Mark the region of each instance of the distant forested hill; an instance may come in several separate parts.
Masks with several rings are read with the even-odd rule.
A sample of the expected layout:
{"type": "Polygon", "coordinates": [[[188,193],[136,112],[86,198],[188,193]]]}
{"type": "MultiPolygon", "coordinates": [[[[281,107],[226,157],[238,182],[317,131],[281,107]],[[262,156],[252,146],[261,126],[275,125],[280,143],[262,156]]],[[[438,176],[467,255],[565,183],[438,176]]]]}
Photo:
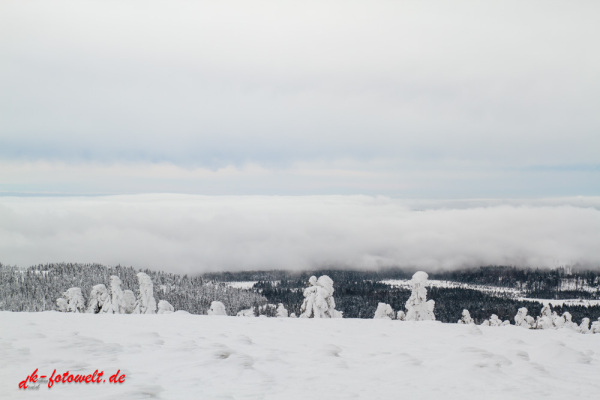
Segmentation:
{"type": "MultiPolygon", "coordinates": [[[[410,289],[404,288],[392,287],[379,281],[391,279],[409,279],[415,270],[390,269],[375,271],[363,271],[332,269],[292,272],[283,270],[230,272],[205,274],[205,278],[220,281],[257,281],[253,289],[268,299],[269,303],[282,303],[291,312],[299,314],[303,298],[302,291],[311,275],[329,275],[334,281],[336,308],[344,313],[344,317],[353,318],[372,318],[379,302],[390,304],[395,311],[404,310],[404,306],[410,295],[410,289]]],[[[523,297],[551,299],[600,299],[600,273],[593,271],[570,271],[566,269],[547,270],[497,266],[487,266],[478,268],[447,272],[430,273],[430,279],[443,280],[478,285],[517,289],[522,292],[523,297]]],[[[527,307],[532,315],[538,315],[542,306],[538,303],[520,300],[500,290],[496,294],[485,293],[467,288],[439,287],[428,288],[428,297],[436,302],[435,313],[437,319],[443,322],[455,322],[460,318],[463,309],[468,309],[475,320],[479,323],[495,314],[514,323],[513,318],[519,307],[527,307]]],[[[560,314],[566,310],[572,314],[575,321],[580,322],[585,316],[596,320],[600,315],[600,306],[564,305],[553,309],[560,314]]]]}
{"type": "MultiPolygon", "coordinates": [[[[123,289],[129,289],[136,293],[138,289],[138,280],[136,274],[141,271],[130,267],[109,267],[97,264],[77,264],[59,263],[33,266],[25,270],[0,264],[0,310],[15,311],[43,311],[56,309],[56,299],[66,290],[71,287],[80,287],[87,300],[92,286],[101,283],[110,286],[110,275],[118,275],[123,283],[123,289]]],[[[183,310],[196,314],[205,314],[213,300],[224,302],[229,314],[236,313],[241,309],[266,304],[266,298],[258,293],[233,288],[221,283],[210,282],[199,276],[191,277],[157,271],[142,270],[150,276],[154,285],[154,296],[157,300],[166,300],[174,306],[176,310],[183,310]]]]}
{"type": "MultiPolygon", "coordinates": [[[[191,276],[144,270],[151,278],[154,285],[154,295],[157,300],[167,300],[177,309],[204,315],[213,300],[223,301],[230,316],[241,310],[265,305],[282,303],[292,313],[300,314],[303,292],[311,275],[329,275],[334,281],[336,307],[348,318],[372,318],[379,302],[388,303],[397,311],[402,310],[411,292],[408,288],[391,286],[380,281],[392,279],[410,279],[415,270],[389,269],[378,271],[363,271],[336,269],[293,272],[281,270],[210,273],[199,276],[191,276]],[[249,291],[230,287],[226,282],[256,281],[249,291]]],[[[457,322],[463,309],[468,309],[478,324],[493,314],[512,322],[518,308],[527,307],[534,316],[539,314],[542,304],[520,300],[501,288],[517,289],[524,297],[551,299],[600,299],[600,273],[592,271],[585,271],[521,269],[514,267],[491,266],[457,271],[430,273],[430,279],[496,287],[500,289],[491,294],[467,287],[428,287],[428,297],[436,302],[435,310],[436,318],[443,322],[457,322]]],[[[0,264],[0,310],[23,311],[40,311],[56,309],[56,299],[69,287],[81,287],[84,296],[89,296],[92,286],[101,283],[109,286],[110,275],[120,276],[124,288],[138,292],[137,270],[131,267],[111,267],[95,264],[60,264],[36,265],[25,270],[0,264]]],[[[600,306],[567,305],[553,308],[560,314],[568,310],[577,322],[586,316],[594,320],[600,317],[600,306]]]]}

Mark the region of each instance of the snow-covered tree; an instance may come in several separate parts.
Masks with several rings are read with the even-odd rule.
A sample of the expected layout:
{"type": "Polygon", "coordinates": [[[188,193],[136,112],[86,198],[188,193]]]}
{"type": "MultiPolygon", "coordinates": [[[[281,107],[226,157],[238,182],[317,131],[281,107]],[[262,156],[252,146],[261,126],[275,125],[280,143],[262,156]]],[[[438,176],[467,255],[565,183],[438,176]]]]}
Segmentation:
{"type": "Polygon", "coordinates": [[[280,318],[288,318],[288,311],[281,302],[280,304],[279,302],[277,309],[277,317],[280,318]]]}
{"type": "Polygon", "coordinates": [[[490,324],[490,326],[500,326],[502,323],[502,321],[500,320],[496,314],[492,314],[489,320],[490,324]]]}
{"type": "Polygon", "coordinates": [[[65,298],[61,297],[56,300],[57,306],[58,311],[63,312],[67,312],[68,310],[68,302],[65,298]]]}
{"type": "Polygon", "coordinates": [[[536,323],[535,325],[537,329],[550,329],[554,328],[554,325],[552,319],[552,309],[550,304],[548,304],[543,306],[540,316],[537,318],[536,323]]]}
{"type": "Polygon", "coordinates": [[[552,314],[552,320],[553,326],[557,329],[564,328],[565,323],[566,321],[563,317],[558,315],[556,311],[553,311],[552,314]]]}
{"type": "Polygon", "coordinates": [[[521,307],[523,308],[519,308],[517,313],[514,318],[515,324],[516,326],[520,326],[529,329],[534,327],[535,321],[531,316],[527,315],[529,310],[525,307],[521,307]]]}
{"type": "Polygon", "coordinates": [[[468,310],[467,309],[463,309],[462,314],[462,316],[460,320],[458,320],[458,324],[474,324],[474,320],[472,319],[468,310]]]}
{"type": "Polygon", "coordinates": [[[63,297],[67,303],[67,307],[66,311],[68,312],[81,313],[85,312],[85,301],[82,293],[80,287],[73,287],[62,293],[63,297]]]}
{"type": "Polygon", "coordinates": [[[169,314],[174,312],[174,308],[168,301],[164,300],[160,300],[158,304],[158,309],[157,314],[169,314]]]}
{"type": "Polygon", "coordinates": [[[600,318],[598,318],[598,320],[593,322],[591,328],[591,333],[598,334],[600,334],[600,318]]]}
{"type": "Polygon", "coordinates": [[[207,312],[208,315],[223,316],[227,316],[227,313],[225,307],[223,303],[219,301],[212,301],[211,304],[210,308],[207,312]]]}
{"type": "Polygon", "coordinates": [[[123,293],[122,311],[126,314],[130,314],[135,313],[136,307],[136,298],[132,290],[124,290],[123,293]]]}
{"type": "Polygon", "coordinates": [[[122,283],[121,279],[117,276],[113,275],[110,278],[110,288],[111,298],[112,312],[117,314],[121,314],[125,313],[124,300],[124,295],[123,291],[121,287],[122,283]]]}
{"type": "Polygon", "coordinates": [[[579,332],[585,334],[589,334],[590,332],[591,334],[589,325],[590,323],[590,319],[586,317],[587,318],[583,318],[581,323],[579,327],[579,332]]]}
{"type": "Polygon", "coordinates": [[[428,279],[428,274],[422,271],[418,271],[413,276],[411,282],[412,293],[406,304],[407,311],[406,316],[406,321],[414,321],[435,320],[434,310],[435,302],[432,300],[426,301],[427,290],[425,284],[428,279]]]}
{"type": "Polygon", "coordinates": [[[87,312],[96,314],[99,313],[112,313],[112,306],[108,292],[107,287],[103,284],[93,285],[90,295],[88,305],[87,312]]]}
{"type": "Polygon", "coordinates": [[[305,288],[303,293],[305,298],[301,308],[301,318],[341,318],[343,314],[335,309],[335,302],[333,296],[334,289],[333,286],[333,281],[328,276],[324,275],[317,279],[315,276],[311,276],[309,280],[309,287],[305,288]]]}
{"type": "Polygon", "coordinates": [[[151,278],[145,273],[141,272],[137,274],[139,285],[139,294],[135,313],[144,314],[155,314],[157,309],[156,301],[153,295],[153,284],[151,278]]]}
{"type": "Polygon", "coordinates": [[[390,305],[385,303],[379,302],[376,310],[373,319],[394,319],[395,314],[391,306],[390,305]]]}
{"type": "Polygon", "coordinates": [[[405,321],[406,317],[406,315],[404,311],[401,310],[397,312],[397,314],[396,319],[400,321],[405,321]]]}

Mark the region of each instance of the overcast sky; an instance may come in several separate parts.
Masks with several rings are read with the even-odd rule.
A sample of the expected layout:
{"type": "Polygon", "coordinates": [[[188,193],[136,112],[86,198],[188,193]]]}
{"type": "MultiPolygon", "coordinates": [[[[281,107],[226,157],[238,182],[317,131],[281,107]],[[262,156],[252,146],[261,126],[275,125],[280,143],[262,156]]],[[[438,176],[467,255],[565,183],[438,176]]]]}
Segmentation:
{"type": "Polygon", "coordinates": [[[419,197],[498,197],[600,195],[600,54],[598,50],[600,3],[593,1],[320,1],[28,1],[5,1],[0,6],[0,191],[15,193],[111,193],[176,192],[206,194],[361,194],[419,197]]]}
{"type": "MultiPolygon", "coordinates": [[[[246,195],[258,195],[263,211],[282,200],[273,196],[300,196],[295,204],[289,197],[283,208],[293,213],[306,196],[366,195],[367,202],[383,197],[411,214],[424,204],[405,200],[429,198],[443,210],[449,208],[444,199],[459,199],[463,213],[482,207],[501,220],[509,208],[530,207],[533,216],[562,215],[545,221],[532,247],[512,248],[509,255],[465,248],[468,242],[436,255],[406,254],[407,248],[422,249],[393,237],[379,237],[382,247],[356,246],[371,233],[389,231],[371,221],[363,233],[336,244],[307,241],[288,253],[291,265],[310,265],[317,261],[372,265],[414,262],[426,266],[453,266],[465,262],[527,260],[549,266],[556,261],[599,262],[598,253],[571,239],[542,262],[542,242],[556,247],[548,232],[583,230],[600,243],[600,228],[590,229],[598,214],[595,197],[600,195],[600,103],[599,1],[525,1],[300,1],[18,1],[0,1],[0,193],[9,204],[0,203],[0,218],[0,234],[13,245],[23,225],[29,226],[50,203],[45,197],[22,209],[7,196],[76,195],[135,195],[127,201],[145,210],[149,193],[243,196],[227,198],[241,219],[221,241],[210,240],[211,252],[199,252],[178,242],[177,261],[162,260],[160,264],[239,269],[241,264],[228,250],[240,226],[250,229],[246,195]],[[528,198],[508,205],[502,201],[528,198]],[[331,254],[319,247],[332,245],[331,254]]],[[[80,253],[58,238],[79,233],[78,227],[98,212],[79,196],[75,203],[62,198],[59,209],[69,223],[52,238],[23,235],[30,247],[4,247],[1,262],[88,261],[151,263],[148,253],[122,240],[110,257],[89,243],[77,243],[80,253]],[[84,214],[69,210],[80,203],[84,214]]],[[[374,206],[344,207],[356,197],[313,197],[327,203],[338,201],[348,215],[338,212],[329,221],[334,232],[345,232],[352,217],[363,219],[374,206]]],[[[160,211],[134,216],[156,223],[130,228],[164,238],[167,221],[160,211]]],[[[260,253],[252,267],[271,262],[285,246],[269,241],[250,251],[260,253]]],[[[440,218],[440,226],[425,224],[431,234],[441,231],[444,217],[460,228],[465,214],[449,213],[440,218]]],[[[395,233],[404,232],[400,219],[375,219],[395,233]]],[[[498,225],[497,238],[530,227],[498,225]]],[[[181,232],[202,229],[178,216],[181,232]]],[[[322,225],[293,225],[306,235],[322,225]]],[[[113,209],[115,198],[92,198],[107,203],[102,212],[113,209]]],[[[216,200],[191,196],[202,203],[203,211],[216,200]]],[[[272,224],[270,236],[288,224],[272,224]]],[[[311,203],[311,209],[325,210],[328,206],[311,203]]],[[[473,226],[469,235],[478,235],[480,227],[473,226]]]]}

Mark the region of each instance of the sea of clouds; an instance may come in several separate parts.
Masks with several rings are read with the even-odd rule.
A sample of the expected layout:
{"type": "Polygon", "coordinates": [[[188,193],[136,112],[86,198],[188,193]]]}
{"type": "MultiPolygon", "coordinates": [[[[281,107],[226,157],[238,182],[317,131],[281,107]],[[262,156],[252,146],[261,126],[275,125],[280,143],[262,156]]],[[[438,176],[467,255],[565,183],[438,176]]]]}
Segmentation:
{"type": "Polygon", "coordinates": [[[268,269],[300,269],[332,266],[336,267],[371,268],[394,266],[421,268],[431,270],[495,264],[553,268],[564,265],[600,268],[600,197],[514,200],[405,200],[386,197],[356,196],[213,196],[149,194],[144,195],[84,197],[0,197],[0,262],[25,267],[33,264],[53,262],[96,262],[112,265],[118,264],[188,273],[223,270],[268,269]]]}

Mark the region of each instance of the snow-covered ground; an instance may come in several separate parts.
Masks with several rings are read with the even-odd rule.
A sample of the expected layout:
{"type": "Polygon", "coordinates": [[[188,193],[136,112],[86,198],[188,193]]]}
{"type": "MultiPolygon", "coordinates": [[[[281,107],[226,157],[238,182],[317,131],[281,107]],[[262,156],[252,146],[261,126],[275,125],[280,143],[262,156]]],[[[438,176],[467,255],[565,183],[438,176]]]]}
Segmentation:
{"type": "Polygon", "coordinates": [[[252,289],[252,287],[259,281],[233,281],[229,282],[223,282],[228,286],[234,288],[247,290],[252,289]]]}
{"type": "MultiPolygon", "coordinates": [[[[579,305],[587,307],[589,306],[600,305],[600,300],[564,299],[555,300],[553,299],[545,299],[527,298],[522,295],[525,294],[517,289],[483,285],[470,284],[452,281],[436,280],[428,280],[425,284],[426,287],[455,288],[469,289],[479,291],[495,296],[507,296],[518,300],[536,302],[544,305],[549,304],[553,306],[566,305],[579,305]]],[[[410,280],[383,280],[379,282],[390,286],[410,289],[410,280]]],[[[564,286],[565,290],[575,290],[576,286],[579,290],[584,290],[590,292],[595,292],[598,288],[582,285],[577,286],[573,284],[564,286]]]]}
{"type": "MultiPolygon", "coordinates": [[[[428,280],[424,283],[426,287],[453,288],[458,288],[476,290],[490,294],[501,295],[506,295],[515,297],[523,293],[517,289],[512,288],[483,285],[470,284],[452,281],[438,280],[428,280]]],[[[383,280],[379,282],[393,287],[397,287],[409,289],[411,288],[410,280],[406,279],[392,279],[388,280],[383,280]]]]}
{"type": "Polygon", "coordinates": [[[600,305],[600,300],[594,299],[589,300],[583,299],[547,299],[527,298],[523,298],[519,297],[518,300],[526,301],[535,302],[545,305],[549,304],[554,307],[557,306],[562,306],[566,305],[573,306],[582,306],[587,307],[600,305]]]}
{"type": "Polygon", "coordinates": [[[403,322],[387,320],[336,319],[330,320],[222,317],[190,315],[186,313],[163,315],[98,315],[49,312],[37,313],[0,312],[0,399],[52,398],[57,399],[322,399],[542,399],[597,398],[600,391],[600,335],[582,335],[568,329],[532,331],[514,326],[496,327],[481,327],[433,322],[403,322]],[[50,375],[53,370],[83,374],[93,373],[96,369],[104,371],[107,382],[96,384],[56,384],[49,390],[44,384],[36,391],[18,389],[18,384],[37,368],[39,375],[50,375]],[[124,384],[108,384],[108,377],[119,369],[126,375],[124,384]]]}

